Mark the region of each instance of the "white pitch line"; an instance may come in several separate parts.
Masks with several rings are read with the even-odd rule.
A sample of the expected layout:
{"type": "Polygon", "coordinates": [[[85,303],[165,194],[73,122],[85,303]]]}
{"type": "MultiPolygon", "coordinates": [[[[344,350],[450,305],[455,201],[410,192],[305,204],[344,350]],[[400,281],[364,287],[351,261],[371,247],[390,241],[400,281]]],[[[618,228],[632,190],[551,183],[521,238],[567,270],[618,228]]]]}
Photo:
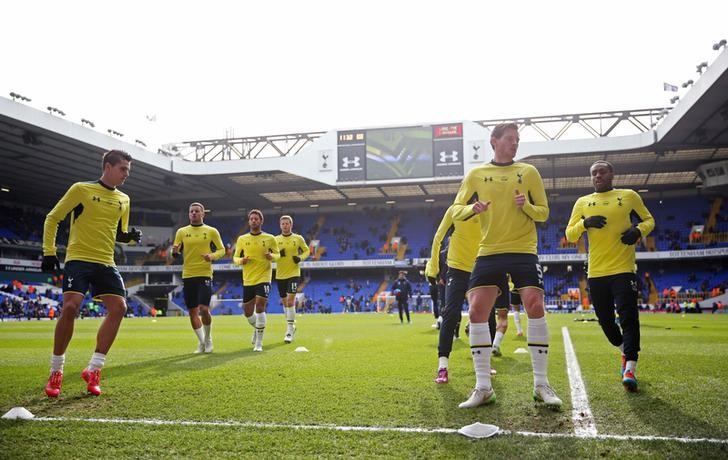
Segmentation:
{"type": "Polygon", "coordinates": [[[585,386],[581,374],[580,368],[567,327],[562,327],[562,333],[565,351],[567,371],[571,389],[572,413],[572,420],[574,424],[575,435],[578,437],[593,437],[597,435],[597,428],[589,404],[585,386]]]}
{"type": "MultiPolygon", "coordinates": [[[[343,426],[326,424],[317,425],[235,421],[205,421],[183,420],[135,419],[88,418],[72,417],[33,417],[26,421],[53,422],[71,422],[150,425],[161,426],[205,426],[251,428],[270,428],[324,430],[343,431],[423,433],[428,434],[458,434],[458,430],[450,428],[402,427],[367,426],[343,426]]],[[[695,438],[641,435],[611,435],[607,434],[579,435],[568,433],[545,433],[522,431],[499,430],[498,435],[513,435],[529,437],[577,439],[624,440],[659,441],[690,443],[728,444],[728,439],[708,438],[695,438]]]]}
{"type": "Polygon", "coordinates": [[[392,432],[421,433],[457,433],[457,429],[443,428],[403,427],[361,426],[344,426],[327,424],[317,425],[293,424],[239,421],[204,421],[182,420],[136,419],[81,418],[69,417],[35,417],[27,420],[32,421],[64,421],[117,424],[161,425],[181,426],[216,426],[250,428],[274,428],[349,431],[392,432]]]}

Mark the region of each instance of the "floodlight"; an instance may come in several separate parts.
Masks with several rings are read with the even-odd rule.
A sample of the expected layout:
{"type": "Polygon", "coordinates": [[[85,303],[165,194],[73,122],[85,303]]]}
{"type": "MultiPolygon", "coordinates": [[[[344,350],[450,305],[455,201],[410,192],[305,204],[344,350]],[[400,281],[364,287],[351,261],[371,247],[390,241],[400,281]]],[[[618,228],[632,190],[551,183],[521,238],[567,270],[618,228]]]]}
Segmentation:
{"type": "Polygon", "coordinates": [[[31,99],[28,98],[24,96],[14,92],[12,92],[9,94],[13,101],[19,100],[25,102],[31,102],[31,99]]]}
{"type": "Polygon", "coordinates": [[[62,116],[63,116],[67,115],[61,110],[55,107],[49,106],[48,105],[47,109],[51,114],[54,113],[56,113],[62,116]]]}

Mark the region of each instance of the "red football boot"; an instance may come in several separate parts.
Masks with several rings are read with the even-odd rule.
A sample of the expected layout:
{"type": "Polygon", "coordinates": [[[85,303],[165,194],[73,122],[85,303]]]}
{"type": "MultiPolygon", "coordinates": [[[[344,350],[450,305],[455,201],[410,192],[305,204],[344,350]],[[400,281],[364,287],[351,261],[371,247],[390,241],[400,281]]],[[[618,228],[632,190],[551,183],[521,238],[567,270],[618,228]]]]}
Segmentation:
{"type": "Polygon", "coordinates": [[[54,371],[50,374],[47,385],[45,387],[45,392],[48,397],[54,398],[58,397],[61,391],[63,377],[63,373],[60,371],[54,371]]]}
{"type": "Polygon", "coordinates": [[[88,369],[84,369],[80,376],[87,382],[87,392],[98,397],[101,393],[100,384],[101,373],[100,369],[92,371],[88,369]]]}

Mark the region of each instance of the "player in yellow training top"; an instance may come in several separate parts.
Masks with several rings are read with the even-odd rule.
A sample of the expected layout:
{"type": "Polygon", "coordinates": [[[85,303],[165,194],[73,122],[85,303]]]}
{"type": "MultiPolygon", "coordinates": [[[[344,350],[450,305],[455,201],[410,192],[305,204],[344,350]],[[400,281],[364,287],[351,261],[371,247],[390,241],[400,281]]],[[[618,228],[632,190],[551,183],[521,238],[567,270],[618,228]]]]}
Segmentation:
{"type": "Polygon", "coordinates": [[[44,392],[50,397],[58,397],[61,391],[66,350],[73,335],[74,322],[86,293],[89,289],[94,299],[102,300],[108,314],[100,325],[96,339],[96,347],[88,366],[80,375],[87,383],[87,392],[97,396],[101,394],[100,384],[101,372],[107,354],[115,339],[122,319],[126,311],[126,289],[114,262],[115,241],[126,243],[141,240],[142,232],[128,226],[130,201],[128,196],[117,189],[129,177],[132,158],[127,152],[112,150],[105,153],[102,160],[102,177],[96,182],[78,182],[72,185],[46,217],[43,234],[43,255],[42,270],[48,272],[60,269],[56,246],[57,225],[70,213],[70,233],[65,260],[63,286],[63,304],[60,318],[56,324],[50,376],[44,392]]]}
{"type": "Polygon", "coordinates": [[[190,224],[177,230],[172,249],[173,255],[183,254],[183,270],[182,274],[184,299],[189,313],[191,325],[198,339],[198,346],[195,353],[212,353],[213,349],[211,334],[210,300],[212,295],[212,278],[213,272],[212,261],[222,258],[225,254],[225,248],[219,233],[217,229],[204,224],[204,206],[197,201],[189,205],[188,215],[190,224]]]}
{"type": "Polygon", "coordinates": [[[279,220],[281,233],[275,237],[280,253],[280,257],[276,265],[276,272],[275,277],[277,281],[278,290],[284,309],[287,325],[287,329],[284,339],[284,343],[291,343],[294,339],[296,330],[295,321],[295,298],[300,280],[301,271],[299,263],[307,258],[310,254],[310,250],[304,238],[300,235],[292,232],[293,219],[290,215],[282,215],[279,220]]]}
{"type": "Polygon", "coordinates": [[[249,323],[255,328],[252,341],[254,345],[253,351],[261,352],[266,319],[266,308],[270,289],[272,274],[272,262],[279,260],[279,250],[274,236],[262,231],[263,215],[260,210],[254,209],[248,213],[249,232],[237,238],[233,260],[235,264],[242,265],[244,314],[249,323]]]}
{"type": "Polygon", "coordinates": [[[586,230],[588,238],[588,282],[591,299],[600,324],[609,342],[620,349],[622,353],[621,377],[624,387],[629,391],[637,391],[636,367],[640,345],[640,334],[638,302],[638,282],[635,263],[635,245],[640,238],[648,235],[654,229],[655,221],[639,196],[634,190],[613,188],[614,169],[611,163],[599,159],[589,169],[595,192],[579,198],[575,204],[565,233],[568,241],[575,243],[586,230]],[[615,303],[619,319],[619,326],[615,322],[615,303]],[[636,216],[641,222],[634,224],[631,216],[636,216]]]}
{"type": "Polygon", "coordinates": [[[537,169],[531,165],[514,161],[519,143],[518,126],[513,123],[504,123],[493,128],[490,141],[495,157],[490,163],[471,169],[464,179],[454,202],[453,220],[468,220],[480,215],[481,237],[477,258],[470,278],[468,291],[470,324],[470,343],[476,377],[475,388],[468,399],[458,407],[471,408],[496,401],[490,374],[491,340],[486,322],[499,294],[507,290],[507,277],[509,273],[523,301],[528,318],[528,343],[533,371],[534,383],[533,398],[552,408],[560,408],[562,403],[550,385],[547,377],[549,336],[544,307],[543,275],[537,254],[537,233],[535,223],[545,221],[550,213],[543,183],[537,169]]]}
{"type": "MultiPolygon", "coordinates": [[[[440,276],[440,257],[442,242],[450,232],[449,243],[447,249],[447,266],[444,307],[441,312],[442,322],[439,329],[438,346],[438,368],[435,383],[444,384],[449,382],[449,356],[452,350],[453,338],[458,329],[462,314],[462,307],[476,256],[481,235],[481,229],[478,216],[468,220],[453,221],[452,216],[454,207],[450,206],[446,211],[437,229],[432,241],[431,258],[426,264],[425,275],[429,278],[435,278],[440,276]]],[[[491,314],[489,320],[492,336],[495,332],[495,317],[491,314]]],[[[491,368],[491,374],[496,372],[491,368]]]]}

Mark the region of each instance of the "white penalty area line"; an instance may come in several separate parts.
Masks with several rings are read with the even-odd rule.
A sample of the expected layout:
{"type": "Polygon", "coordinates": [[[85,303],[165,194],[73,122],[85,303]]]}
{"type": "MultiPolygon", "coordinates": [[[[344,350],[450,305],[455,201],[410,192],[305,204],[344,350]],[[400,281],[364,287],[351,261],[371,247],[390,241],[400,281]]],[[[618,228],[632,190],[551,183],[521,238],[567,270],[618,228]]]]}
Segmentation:
{"type": "Polygon", "coordinates": [[[572,407],[572,420],[574,424],[574,429],[577,437],[592,436],[597,436],[597,431],[596,424],[589,405],[588,398],[585,385],[582,378],[580,369],[567,326],[562,328],[562,333],[565,351],[567,372],[570,384],[572,407]]]}
{"type": "MultiPolygon", "coordinates": [[[[33,417],[26,421],[55,422],[74,422],[165,426],[201,426],[247,428],[280,429],[327,430],[349,432],[391,432],[433,434],[459,434],[457,429],[449,428],[401,427],[367,426],[345,426],[324,424],[320,425],[293,424],[235,421],[203,421],[181,420],[133,419],[85,418],[65,417],[33,417]]],[[[686,443],[699,443],[728,444],[728,439],[704,438],[693,438],[662,436],[619,435],[598,434],[586,435],[579,435],[572,433],[545,433],[522,431],[499,430],[498,435],[512,435],[528,437],[576,439],[662,441],[686,443]]]]}

